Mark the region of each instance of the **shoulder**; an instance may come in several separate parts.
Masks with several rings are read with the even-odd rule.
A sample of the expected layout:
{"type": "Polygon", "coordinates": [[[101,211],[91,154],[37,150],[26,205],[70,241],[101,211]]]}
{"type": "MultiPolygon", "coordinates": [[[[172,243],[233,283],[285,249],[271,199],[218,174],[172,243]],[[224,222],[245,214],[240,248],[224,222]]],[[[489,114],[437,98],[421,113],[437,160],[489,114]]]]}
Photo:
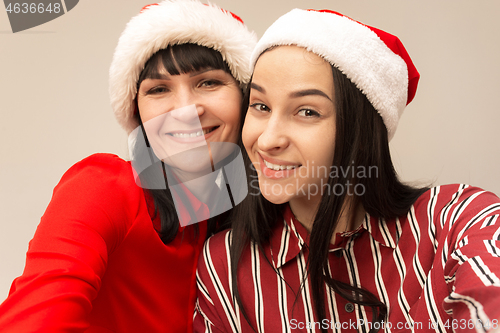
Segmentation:
{"type": "Polygon", "coordinates": [[[101,154],[94,154],[76,163],[65,172],[55,190],[56,191],[66,187],[74,188],[78,190],[93,189],[114,189],[115,191],[120,188],[129,188],[135,184],[133,172],[130,163],[115,155],[99,153],[101,154]]]}
{"type": "Polygon", "coordinates": [[[434,226],[438,230],[442,229],[451,231],[452,229],[460,232],[475,225],[481,226],[486,220],[492,217],[500,215],[500,199],[494,193],[486,191],[480,188],[463,184],[452,184],[433,187],[419,197],[413,206],[412,210],[420,224],[425,222],[423,221],[428,221],[429,225],[434,226]]]}
{"type": "Polygon", "coordinates": [[[117,240],[122,239],[132,224],[147,211],[143,190],[135,184],[134,177],[130,163],[115,155],[107,154],[94,154],[78,162],[68,169],[54,189],[52,198],[43,216],[38,230],[65,230],[70,233],[75,231],[71,228],[84,228],[95,231],[110,244],[115,244],[117,240]]]}
{"type": "Polygon", "coordinates": [[[121,216],[126,213],[136,214],[137,207],[137,203],[143,200],[144,195],[142,189],[136,185],[133,172],[130,163],[113,154],[94,154],[73,165],[62,177],[59,183],[54,189],[52,201],[57,203],[56,207],[60,209],[62,205],[82,213],[92,207],[92,210],[102,210],[108,213],[112,211],[121,216]]]}
{"type": "Polygon", "coordinates": [[[446,185],[437,186],[428,190],[417,199],[414,205],[415,209],[421,209],[425,207],[435,210],[441,210],[447,208],[460,206],[464,207],[465,205],[469,209],[476,210],[491,205],[497,205],[500,203],[500,199],[493,193],[480,188],[464,184],[448,184],[446,185]]]}
{"type": "Polygon", "coordinates": [[[75,164],[75,166],[98,165],[105,167],[112,168],[123,168],[131,164],[118,156],[114,154],[106,153],[97,153],[89,156],[83,159],[79,162],[75,164]]]}
{"type": "Polygon", "coordinates": [[[63,177],[73,177],[79,175],[84,175],[102,177],[110,177],[114,178],[129,174],[132,176],[132,171],[130,163],[122,159],[116,155],[104,153],[99,153],[91,155],[76,163],[67,171],[63,177]]]}
{"type": "Polygon", "coordinates": [[[232,239],[232,230],[228,229],[218,233],[208,238],[204,245],[202,252],[199,259],[199,263],[198,267],[200,271],[211,270],[215,269],[217,271],[226,271],[229,265],[230,251],[230,246],[232,239]]]}
{"type": "Polygon", "coordinates": [[[232,240],[232,229],[227,229],[216,234],[207,239],[204,246],[203,253],[215,257],[219,257],[223,255],[229,251],[232,240]]]}

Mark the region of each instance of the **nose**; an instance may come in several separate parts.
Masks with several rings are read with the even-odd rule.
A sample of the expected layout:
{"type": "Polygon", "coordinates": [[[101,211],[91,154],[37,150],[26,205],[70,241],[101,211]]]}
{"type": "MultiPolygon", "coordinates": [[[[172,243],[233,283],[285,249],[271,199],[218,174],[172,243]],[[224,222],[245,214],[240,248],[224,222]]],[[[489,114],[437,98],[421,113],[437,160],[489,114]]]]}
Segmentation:
{"type": "Polygon", "coordinates": [[[187,124],[200,123],[199,117],[204,113],[203,107],[193,104],[191,104],[171,111],[167,113],[167,117],[170,117],[174,119],[179,122],[187,124]]]}
{"type": "Polygon", "coordinates": [[[278,116],[277,114],[273,114],[268,120],[264,128],[257,141],[259,149],[271,153],[275,152],[279,152],[287,148],[289,144],[289,138],[288,133],[286,130],[287,127],[283,119],[278,116]]]}
{"type": "Polygon", "coordinates": [[[205,110],[201,102],[194,92],[187,88],[179,89],[178,93],[177,93],[169,115],[176,120],[185,123],[199,122],[199,118],[204,114],[205,110]]]}

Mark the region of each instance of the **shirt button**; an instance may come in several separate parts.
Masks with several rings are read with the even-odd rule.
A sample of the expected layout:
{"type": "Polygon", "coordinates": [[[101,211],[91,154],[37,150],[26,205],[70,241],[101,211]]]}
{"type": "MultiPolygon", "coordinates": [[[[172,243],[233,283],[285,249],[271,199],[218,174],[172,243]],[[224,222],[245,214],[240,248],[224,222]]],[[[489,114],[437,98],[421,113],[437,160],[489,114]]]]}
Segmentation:
{"type": "Polygon", "coordinates": [[[341,258],[343,254],[343,251],[342,250],[338,250],[334,252],[337,258],[341,258]]]}
{"type": "Polygon", "coordinates": [[[355,308],[353,304],[351,303],[347,303],[345,306],[345,311],[349,313],[353,312],[355,308]]]}

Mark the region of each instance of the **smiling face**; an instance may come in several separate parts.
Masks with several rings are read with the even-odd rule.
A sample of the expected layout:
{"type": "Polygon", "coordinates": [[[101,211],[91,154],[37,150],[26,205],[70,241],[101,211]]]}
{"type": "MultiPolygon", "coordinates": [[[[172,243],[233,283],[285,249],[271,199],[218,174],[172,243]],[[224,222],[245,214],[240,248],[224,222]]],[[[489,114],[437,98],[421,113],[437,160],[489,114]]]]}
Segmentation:
{"type": "Polygon", "coordinates": [[[289,202],[295,214],[299,210],[294,207],[316,207],[321,198],[322,188],[326,183],[332,165],[334,153],[336,111],[335,107],[333,78],[331,66],[322,58],[297,46],[280,46],[263,53],[256,64],[251,85],[249,107],[245,120],[242,136],[244,145],[258,173],[260,190],[265,198],[276,204],[289,202]]]}
{"type": "Polygon", "coordinates": [[[201,172],[210,168],[210,160],[207,164],[209,142],[223,142],[236,143],[239,135],[240,113],[242,94],[237,81],[228,73],[222,69],[204,68],[186,73],[171,74],[160,64],[159,73],[152,78],[143,79],[139,87],[137,97],[138,110],[149,140],[157,156],[171,166],[179,170],[189,172],[201,172]]]}

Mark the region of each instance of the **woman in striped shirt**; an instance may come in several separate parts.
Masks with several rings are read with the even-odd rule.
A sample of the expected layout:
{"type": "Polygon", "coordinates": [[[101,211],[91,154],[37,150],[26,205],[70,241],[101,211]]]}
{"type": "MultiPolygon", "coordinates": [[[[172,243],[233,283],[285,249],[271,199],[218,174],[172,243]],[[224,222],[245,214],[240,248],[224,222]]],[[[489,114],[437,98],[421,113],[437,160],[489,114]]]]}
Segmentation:
{"type": "Polygon", "coordinates": [[[198,267],[198,302],[194,320],[195,332],[311,332],[344,331],[377,332],[425,331],[434,332],[471,331],[484,332],[499,328],[500,257],[500,200],[494,194],[465,185],[446,185],[430,189],[410,187],[399,181],[393,167],[388,146],[404,108],[414,98],[419,75],[404,47],[397,37],[334,12],[295,9],[281,17],[266,31],[253,53],[254,72],[249,93],[249,105],[243,130],[243,142],[254,168],[249,173],[250,186],[254,189],[258,179],[259,191],[253,193],[238,207],[240,220],[234,221],[232,230],[213,236],[205,245],[198,267]]]}

